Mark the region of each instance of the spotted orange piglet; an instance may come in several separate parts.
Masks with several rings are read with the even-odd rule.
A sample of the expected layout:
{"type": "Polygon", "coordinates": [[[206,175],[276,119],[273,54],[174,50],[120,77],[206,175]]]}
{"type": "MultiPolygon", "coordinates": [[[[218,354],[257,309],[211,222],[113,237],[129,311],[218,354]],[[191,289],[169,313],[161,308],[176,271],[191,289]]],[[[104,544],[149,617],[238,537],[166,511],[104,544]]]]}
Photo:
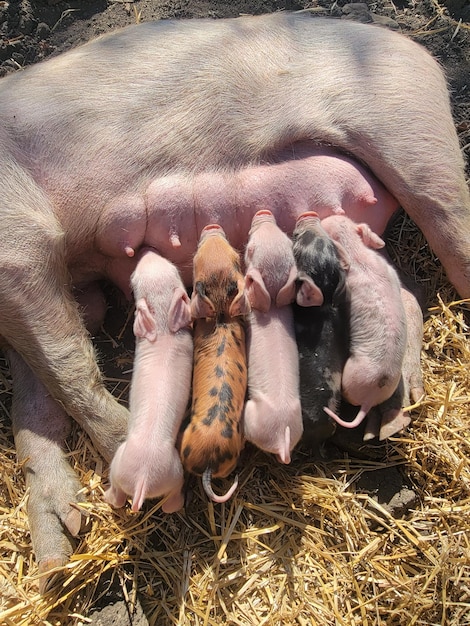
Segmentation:
{"type": "Polygon", "coordinates": [[[231,497],[238,485],[238,476],[228,491],[222,497],[214,493],[211,483],[212,477],[225,477],[235,469],[244,443],[241,422],[247,386],[247,372],[244,315],[250,311],[244,288],[244,278],[241,271],[240,256],[229,243],[222,228],[217,225],[210,225],[203,229],[193,264],[194,288],[191,305],[194,322],[194,354],[190,421],[183,434],[180,448],[181,460],[186,471],[202,476],[203,486],[208,496],[215,502],[225,502],[231,497]]]}

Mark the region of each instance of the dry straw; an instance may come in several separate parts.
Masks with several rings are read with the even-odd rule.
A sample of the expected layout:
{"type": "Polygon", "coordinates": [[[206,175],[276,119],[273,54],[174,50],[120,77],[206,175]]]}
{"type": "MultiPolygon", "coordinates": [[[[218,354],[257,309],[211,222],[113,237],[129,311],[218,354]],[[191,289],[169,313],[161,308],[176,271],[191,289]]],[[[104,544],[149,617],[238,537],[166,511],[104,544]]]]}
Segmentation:
{"type": "MultiPolygon", "coordinates": [[[[402,218],[390,234],[390,251],[395,260],[407,259],[407,270],[424,288],[432,305],[426,318],[422,362],[427,396],[413,411],[413,422],[406,432],[385,443],[380,461],[362,460],[340,451],[333,460],[312,460],[302,454],[288,467],[253,449],[246,451],[237,495],[227,505],[208,503],[197,481],[191,484],[190,500],[184,513],[163,515],[159,502],[149,502],[141,513],[133,514],[128,507],[114,512],[102,501],[108,470],[85,436],[77,430],[70,440],[70,461],[79,475],[89,502],[83,506],[90,517],[90,529],[84,533],[69,564],[58,572],[52,588],[43,598],[38,593],[37,570],[31,549],[26,510],[27,496],[21,469],[16,463],[9,421],[9,373],[5,366],[2,373],[0,464],[2,475],[0,502],[0,623],[14,626],[87,624],[90,607],[102,601],[106,580],[119,588],[131,607],[139,598],[151,625],[338,625],[440,624],[448,626],[470,624],[470,442],[468,429],[470,358],[467,322],[469,303],[456,300],[421,236],[407,218],[402,218]],[[393,517],[374,491],[364,489],[357,480],[388,474],[386,468],[396,468],[415,495],[413,506],[400,517],[393,517]]],[[[123,345],[126,329],[102,335],[102,345],[114,350],[114,372],[130,370],[132,354],[123,345]]],[[[129,375],[121,374],[107,380],[118,396],[126,394],[129,375]]]]}

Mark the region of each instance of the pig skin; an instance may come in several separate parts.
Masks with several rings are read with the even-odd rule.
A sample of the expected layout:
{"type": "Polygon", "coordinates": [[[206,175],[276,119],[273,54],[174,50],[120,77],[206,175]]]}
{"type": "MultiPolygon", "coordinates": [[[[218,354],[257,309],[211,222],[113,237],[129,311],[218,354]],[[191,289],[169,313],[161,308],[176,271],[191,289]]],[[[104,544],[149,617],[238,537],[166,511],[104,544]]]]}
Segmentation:
{"type": "Polygon", "coordinates": [[[384,242],[364,224],[357,225],[346,216],[332,216],[323,220],[321,225],[345,252],[349,261],[346,283],[350,316],[349,331],[349,355],[342,372],[342,394],[350,404],[362,406],[353,422],[342,421],[328,406],[324,408],[327,414],[344,427],[353,428],[361,423],[371,408],[389,399],[398,387],[407,344],[407,329],[406,316],[401,295],[401,285],[397,273],[377,249],[384,246],[384,242]]]}
{"type": "Polygon", "coordinates": [[[216,224],[210,224],[203,229],[193,263],[194,273],[194,288],[191,300],[191,307],[194,321],[194,357],[190,422],[183,432],[180,449],[183,466],[189,472],[202,476],[202,483],[207,495],[215,502],[225,502],[232,496],[238,484],[238,476],[227,493],[221,496],[215,494],[211,486],[211,477],[225,477],[235,468],[243,445],[241,420],[247,385],[247,374],[245,328],[244,316],[249,312],[249,303],[246,296],[244,279],[240,267],[240,256],[228,241],[222,228],[216,224]]]}
{"type": "Polygon", "coordinates": [[[402,285],[400,291],[406,317],[407,333],[407,341],[402,370],[402,376],[396,392],[387,400],[376,407],[376,411],[368,414],[364,437],[365,441],[378,437],[380,441],[388,438],[408,426],[411,421],[410,412],[402,409],[423,399],[425,393],[420,359],[423,336],[423,314],[419,299],[417,286],[411,283],[408,278],[406,286],[402,285]]]}
{"type": "MultiPolygon", "coordinates": [[[[285,214],[273,206],[272,198],[243,198],[243,189],[255,190],[256,165],[276,164],[287,151],[302,165],[306,145],[314,149],[324,143],[366,165],[419,226],[462,297],[470,297],[470,200],[460,149],[451,114],[445,77],[437,62],[418,44],[395,32],[349,21],[314,19],[304,14],[277,13],[272,15],[225,20],[164,21],[135,25],[0,80],[0,199],[1,244],[0,249],[0,334],[47,390],[86,431],[106,459],[110,460],[125,436],[128,414],[105,390],[89,338],[71,289],[106,276],[130,296],[129,278],[136,266],[135,251],[142,245],[151,245],[178,266],[187,285],[191,282],[191,262],[201,228],[209,222],[219,222],[237,249],[245,243],[253,214],[261,208],[271,208],[282,230],[292,232],[297,215],[309,207],[303,205],[285,214]],[[167,186],[169,176],[183,180],[182,190],[192,195],[191,179],[215,201],[204,207],[196,196],[186,216],[176,213],[181,200],[160,202],[158,185],[167,186]],[[224,198],[217,197],[221,175],[226,181],[224,198]],[[100,235],[108,232],[110,251],[100,235]]],[[[380,235],[389,217],[377,204],[370,208],[370,224],[380,235]]],[[[285,197],[296,190],[287,188],[281,206],[290,206],[285,197]]]]}
{"type": "MultiPolygon", "coordinates": [[[[11,416],[17,457],[25,476],[26,486],[30,493],[27,503],[27,510],[33,548],[38,564],[40,594],[48,591],[50,580],[50,570],[65,565],[74,549],[74,539],[87,523],[76,504],[84,500],[81,490],[81,485],[66,458],[64,444],[71,431],[71,420],[59,403],[52,397],[44,386],[15,351],[7,348],[5,354],[9,362],[12,378],[12,400],[11,416]]],[[[82,313],[83,319],[90,333],[97,332],[105,317],[106,303],[102,292],[95,282],[84,287],[80,286],[74,289],[74,295],[82,313]]]]}
{"type": "Polygon", "coordinates": [[[110,467],[110,487],[105,493],[105,499],[115,507],[124,506],[127,494],[133,497],[132,510],[136,511],[140,509],[145,499],[168,495],[161,508],[166,512],[174,512],[183,506],[183,470],[176,446],[176,440],[189,399],[191,381],[193,348],[192,335],[189,327],[191,323],[190,303],[177,269],[168,261],[151,249],[144,249],[138,256],[137,266],[131,278],[131,283],[136,302],[134,333],[136,337],[136,347],[130,394],[130,417],[127,436],[115,454],[110,467]]]}
{"type": "Polygon", "coordinates": [[[247,385],[247,373],[245,343],[245,322],[241,319],[234,319],[224,322],[208,319],[197,319],[194,324],[194,364],[192,401],[190,422],[184,431],[181,443],[181,457],[185,471],[202,476],[204,490],[211,500],[221,503],[227,501],[234,493],[238,484],[238,476],[227,492],[221,496],[215,494],[211,486],[211,477],[226,477],[235,469],[243,444],[241,418],[247,385]]]}
{"type": "Polygon", "coordinates": [[[248,400],[245,406],[243,421],[245,437],[261,449],[275,454],[282,463],[290,463],[292,450],[298,442],[303,431],[299,395],[298,354],[295,339],[291,303],[295,296],[295,281],[298,275],[290,239],[279,228],[271,211],[265,210],[256,213],[253,219],[245,255],[247,293],[252,310],[249,317],[247,346],[248,364],[248,400]]]}
{"type": "Polygon", "coordinates": [[[340,255],[336,246],[323,227],[318,215],[312,211],[299,216],[293,235],[293,250],[299,274],[299,290],[293,308],[296,339],[299,353],[300,393],[304,431],[302,444],[317,452],[323,441],[333,435],[336,429],[336,424],[323,410],[324,405],[334,412],[338,410],[341,398],[341,377],[348,350],[347,331],[347,314],[345,298],[346,272],[346,260],[340,255]],[[308,291],[316,288],[321,291],[321,298],[317,303],[308,291]]]}
{"type": "Polygon", "coordinates": [[[63,409],[50,395],[41,383],[15,351],[6,349],[5,353],[9,362],[13,383],[13,397],[11,414],[18,461],[22,466],[25,477],[26,486],[30,493],[27,503],[28,520],[33,548],[38,565],[40,593],[46,593],[50,580],[49,571],[66,564],[74,549],[74,540],[84,524],[79,508],[72,505],[85,499],[80,493],[81,484],[66,458],[64,447],[64,443],[71,430],[71,421],[63,409]],[[53,480],[53,488],[49,487],[53,480]]]}

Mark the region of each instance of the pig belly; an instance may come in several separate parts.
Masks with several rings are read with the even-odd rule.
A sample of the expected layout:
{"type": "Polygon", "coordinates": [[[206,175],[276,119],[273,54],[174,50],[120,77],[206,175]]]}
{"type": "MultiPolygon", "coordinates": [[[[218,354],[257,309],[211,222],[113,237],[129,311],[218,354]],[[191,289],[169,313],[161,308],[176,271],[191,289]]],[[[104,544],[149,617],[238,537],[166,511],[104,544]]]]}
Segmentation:
{"type": "Polygon", "coordinates": [[[321,219],[334,214],[345,214],[355,221],[365,220],[375,232],[383,233],[391,216],[398,207],[397,201],[366,168],[359,163],[332,149],[318,146],[312,143],[305,142],[292,145],[288,153],[280,153],[281,162],[241,170],[237,176],[240,182],[238,186],[239,191],[238,210],[242,223],[247,214],[251,218],[258,210],[270,209],[282,231],[291,234],[298,216],[304,212],[315,211],[321,219]]]}
{"type": "Polygon", "coordinates": [[[247,240],[253,217],[260,210],[271,210],[282,231],[291,234],[298,216],[305,211],[316,211],[321,219],[333,214],[346,214],[357,222],[365,221],[377,234],[382,234],[390,218],[398,207],[397,201],[364,166],[334,150],[306,142],[292,145],[288,160],[283,152],[278,157],[282,161],[242,168],[231,172],[209,171],[193,176],[171,176],[153,181],[146,193],[148,220],[144,243],[155,248],[180,266],[194,255],[200,233],[206,225],[215,223],[221,226],[233,246],[241,249],[247,240]]]}
{"type": "Polygon", "coordinates": [[[247,240],[253,216],[260,210],[270,210],[283,231],[291,234],[298,216],[305,211],[315,211],[321,219],[334,214],[345,214],[357,222],[366,222],[377,234],[382,234],[390,218],[398,207],[397,201],[365,167],[337,151],[306,143],[292,146],[289,159],[285,153],[280,154],[281,161],[244,168],[233,172],[214,171],[191,175],[171,175],[155,179],[147,188],[142,198],[127,195],[113,200],[105,209],[98,223],[96,245],[98,251],[114,259],[107,269],[107,276],[125,290],[128,272],[132,270],[132,253],[144,244],[150,246],[180,267],[185,284],[190,284],[192,260],[200,233],[207,224],[217,223],[222,227],[232,245],[241,249],[247,240]]]}
{"type": "MultiPolygon", "coordinates": [[[[5,214],[18,215],[18,205],[34,214],[43,211],[57,218],[67,238],[67,251],[86,261],[106,209],[116,212],[116,199],[129,207],[136,225],[130,243],[151,245],[158,235],[146,232],[139,206],[153,182],[171,173],[192,177],[204,172],[233,172],[279,160],[278,156],[301,140],[334,146],[368,165],[421,228],[437,255],[442,257],[450,277],[463,296],[470,291],[470,239],[469,194],[464,175],[463,161],[451,114],[445,78],[437,63],[417,44],[396,33],[360,24],[281,13],[265,16],[224,20],[161,21],[130,27],[5,78],[0,82],[0,157],[6,177],[2,189],[5,214]],[[440,117],[439,133],[429,121],[440,117]],[[21,203],[17,200],[16,189],[23,190],[21,203]],[[426,81],[416,81],[416,75],[426,75],[426,81]]],[[[239,217],[243,223],[235,238],[246,239],[247,226],[242,212],[258,210],[243,202],[237,216],[228,202],[220,223],[231,240],[239,217]]],[[[172,254],[158,247],[160,252],[182,267],[174,255],[176,239],[171,232],[167,244],[172,254]]],[[[181,212],[193,229],[195,211],[181,212]]],[[[115,237],[124,255],[126,247],[119,232],[115,237]]],[[[107,246],[97,238],[97,249],[107,246]]],[[[122,222],[117,229],[130,230],[122,222]]]]}

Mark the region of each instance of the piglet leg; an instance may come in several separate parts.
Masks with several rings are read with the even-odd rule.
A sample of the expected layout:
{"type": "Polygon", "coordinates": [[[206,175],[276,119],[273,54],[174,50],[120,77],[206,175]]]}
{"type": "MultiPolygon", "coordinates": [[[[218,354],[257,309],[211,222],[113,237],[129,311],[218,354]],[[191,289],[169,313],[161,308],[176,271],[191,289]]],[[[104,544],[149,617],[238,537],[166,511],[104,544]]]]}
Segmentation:
{"type": "Polygon", "coordinates": [[[73,550],[73,537],[79,533],[83,519],[81,513],[73,504],[84,499],[79,494],[81,485],[65,457],[62,445],[70,431],[71,421],[64,411],[50,395],[19,355],[9,348],[6,352],[9,361],[13,380],[12,422],[18,460],[22,464],[29,495],[27,510],[33,548],[40,572],[46,574],[40,578],[39,586],[41,594],[46,591],[49,579],[46,573],[55,567],[64,565],[68,560],[73,550]]]}
{"type": "Polygon", "coordinates": [[[390,398],[378,405],[368,414],[363,439],[365,441],[369,441],[378,437],[381,441],[392,436],[409,425],[411,419],[409,413],[403,410],[403,406],[408,404],[405,399],[403,379],[400,379],[399,385],[390,398]]]}
{"type": "Polygon", "coordinates": [[[402,372],[403,376],[405,400],[405,405],[417,402],[425,395],[421,365],[421,354],[423,334],[423,315],[422,310],[414,291],[405,287],[401,287],[401,293],[402,301],[404,306],[407,320],[407,345],[402,372]]]}

